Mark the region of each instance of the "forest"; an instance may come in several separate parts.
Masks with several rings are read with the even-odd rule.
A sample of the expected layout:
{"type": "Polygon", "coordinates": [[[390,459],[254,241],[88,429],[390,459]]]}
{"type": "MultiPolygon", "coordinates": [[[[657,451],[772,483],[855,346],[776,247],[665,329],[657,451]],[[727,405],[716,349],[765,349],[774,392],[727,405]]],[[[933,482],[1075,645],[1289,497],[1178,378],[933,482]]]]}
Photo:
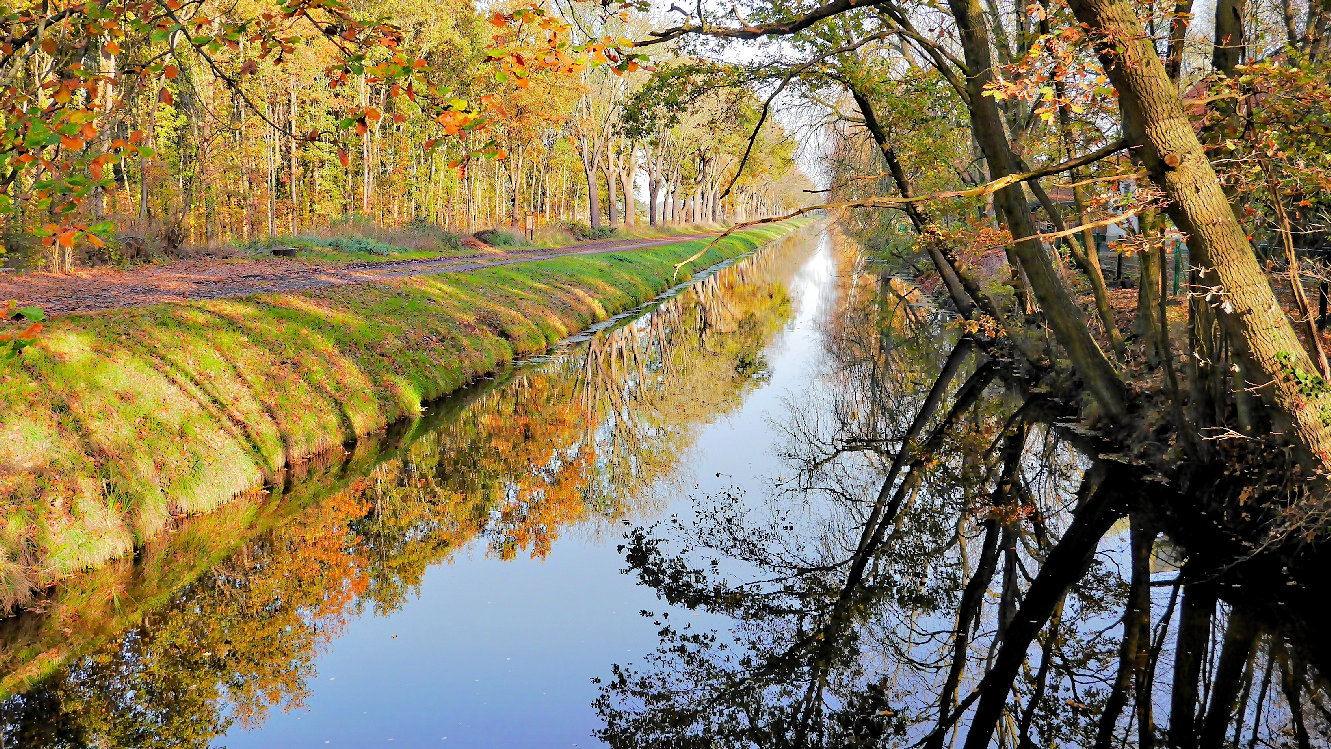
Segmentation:
{"type": "Polygon", "coordinates": [[[369,235],[423,246],[442,231],[462,235],[485,229],[522,229],[529,215],[554,231],[571,228],[580,239],[618,225],[705,223],[770,214],[809,187],[792,167],[790,139],[774,121],[759,122],[759,103],[748,90],[692,88],[670,105],[645,95],[650,73],[634,60],[612,65],[596,48],[634,33],[637,16],[599,18],[586,7],[554,25],[461,5],[223,4],[197,2],[166,5],[119,3],[52,9],[40,4],[5,9],[4,73],[5,252],[33,266],[61,272],[79,266],[187,256],[303,236],[369,235]],[[739,170],[750,131],[760,124],[760,140],[739,170]],[[646,206],[636,194],[640,173],[647,189],[646,206]]]}

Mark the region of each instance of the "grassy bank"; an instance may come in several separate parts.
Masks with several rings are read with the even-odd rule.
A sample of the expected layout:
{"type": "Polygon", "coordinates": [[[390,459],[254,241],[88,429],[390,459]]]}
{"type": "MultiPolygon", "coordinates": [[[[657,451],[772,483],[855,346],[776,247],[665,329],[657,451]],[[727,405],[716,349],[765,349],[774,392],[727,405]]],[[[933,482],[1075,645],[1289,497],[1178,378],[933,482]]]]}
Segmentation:
{"type": "MultiPolygon", "coordinates": [[[[693,241],[633,252],[563,258],[456,274],[406,278],[383,284],[330,288],[307,293],[167,304],[56,319],[36,344],[0,371],[0,602],[11,604],[74,570],[102,564],[161,534],[177,516],[207,512],[279,472],[283,467],[372,432],[517,357],[534,353],[598,320],[647,300],[672,284],[673,264],[695,253],[703,243],[693,241]]],[[[694,267],[701,267],[741,254],[794,228],[791,224],[739,232],[713,248],[694,267]]]]}

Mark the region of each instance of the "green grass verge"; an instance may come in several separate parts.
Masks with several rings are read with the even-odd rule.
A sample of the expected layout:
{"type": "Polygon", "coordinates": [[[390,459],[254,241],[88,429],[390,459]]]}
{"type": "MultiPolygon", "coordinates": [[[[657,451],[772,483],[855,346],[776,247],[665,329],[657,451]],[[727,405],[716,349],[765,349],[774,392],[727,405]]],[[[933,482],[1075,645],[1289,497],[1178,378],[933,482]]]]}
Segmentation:
{"type": "MultiPolygon", "coordinates": [[[[103,564],[158,536],[178,516],[206,513],[276,474],[285,466],[371,433],[515,358],[537,352],[601,319],[651,298],[674,282],[674,265],[704,246],[697,240],[638,251],[571,257],[452,274],[404,278],[389,283],[220,300],[165,304],[55,319],[40,342],[0,372],[0,604],[12,605],[70,572],[103,564]]],[[[738,231],[693,264],[696,269],[745,253],[804,222],[738,231]]]]}

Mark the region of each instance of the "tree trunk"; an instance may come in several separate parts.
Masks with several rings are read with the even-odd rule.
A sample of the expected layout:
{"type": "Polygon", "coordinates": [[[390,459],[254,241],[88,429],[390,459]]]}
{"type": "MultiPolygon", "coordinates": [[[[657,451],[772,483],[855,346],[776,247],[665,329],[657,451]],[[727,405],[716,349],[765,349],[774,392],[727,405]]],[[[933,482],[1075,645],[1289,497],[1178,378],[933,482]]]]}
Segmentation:
{"type": "Polygon", "coordinates": [[[1169,215],[1187,238],[1191,261],[1201,269],[1202,285],[1220,287],[1224,296],[1212,309],[1229,342],[1280,423],[1306,451],[1304,461],[1311,467],[1331,463],[1331,430],[1321,416],[1328,400],[1321,392],[1310,396],[1297,378],[1300,374],[1322,380],[1271,288],[1186,115],[1179,96],[1151,42],[1146,37],[1133,8],[1126,0],[1070,0],[1072,11],[1098,35],[1097,52],[1119,94],[1125,133],[1133,147],[1132,153],[1167,199],[1169,215]]]}
{"type": "Polygon", "coordinates": [[[598,230],[601,226],[601,221],[599,195],[599,187],[597,177],[599,170],[594,164],[584,158],[584,171],[588,188],[588,208],[589,226],[598,230]]]}
{"type": "Polygon", "coordinates": [[[656,177],[649,176],[648,183],[649,200],[648,203],[648,213],[649,225],[654,227],[658,225],[659,221],[658,213],[660,182],[656,177]]]}
{"type": "Polygon", "coordinates": [[[1246,0],[1219,0],[1216,9],[1214,43],[1212,55],[1212,64],[1215,69],[1228,75],[1232,75],[1236,67],[1241,64],[1245,56],[1246,46],[1244,23],[1246,0]]]}
{"type": "Polygon", "coordinates": [[[623,165],[619,175],[622,182],[624,206],[624,224],[629,227],[636,225],[636,212],[634,192],[637,174],[637,143],[631,143],[628,152],[624,157],[623,165]]]}
{"type": "MultiPolygon", "coordinates": [[[[1017,257],[1052,330],[1095,400],[1107,415],[1116,417],[1125,414],[1124,387],[1118,374],[1090,334],[1080,310],[1067,293],[1040,241],[1031,237],[1037,234],[1022,187],[1018,184],[996,191],[994,199],[1014,239],[1013,254],[1017,257]]],[[[1016,162],[1003,128],[1003,119],[995,100],[986,94],[985,87],[994,80],[988,35],[978,0],[948,0],[960,32],[968,71],[966,82],[970,98],[972,128],[988,163],[991,180],[1016,173],[1016,162]]]]}
{"type": "Polygon", "coordinates": [[[297,180],[299,166],[298,161],[298,134],[297,127],[298,105],[296,79],[293,75],[290,79],[290,107],[289,128],[291,132],[289,147],[289,194],[291,205],[291,231],[294,236],[299,231],[297,180]]]}
{"type": "Polygon", "coordinates": [[[610,227],[617,226],[620,222],[618,204],[617,175],[612,164],[607,163],[604,172],[607,186],[608,218],[610,227]]]}

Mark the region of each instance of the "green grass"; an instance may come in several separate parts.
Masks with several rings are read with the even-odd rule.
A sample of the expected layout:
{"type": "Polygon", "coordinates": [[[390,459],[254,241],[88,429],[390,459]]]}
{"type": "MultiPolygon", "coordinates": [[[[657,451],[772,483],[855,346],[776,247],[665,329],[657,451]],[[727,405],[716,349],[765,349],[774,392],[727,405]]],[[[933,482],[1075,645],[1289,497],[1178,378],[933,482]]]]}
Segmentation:
{"type": "Polygon", "coordinates": [[[371,263],[410,260],[423,260],[444,259],[465,256],[471,252],[463,253],[452,251],[411,250],[403,248],[395,248],[390,254],[378,254],[361,251],[341,251],[320,245],[295,243],[299,248],[298,260],[337,263],[366,262],[371,263]]]}
{"type": "MultiPolygon", "coordinates": [[[[176,516],[206,513],[280,472],[283,467],[378,430],[513,359],[538,352],[594,322],[647,300],[675,282],[673,265],[704,246],[697,240],[632,252],[570,257],[454,274],[411,277],[381,284],[329,288],[312,292],[156,305],[55,319],[40,341],[0,371],[0,601],[11,605],[72,571],[101,565],[162,534],[176,516]]],[[[739,232],[711,249],[694,267],[703,267],[743,253],[792,229],[795,222],[739,232]]]]}

